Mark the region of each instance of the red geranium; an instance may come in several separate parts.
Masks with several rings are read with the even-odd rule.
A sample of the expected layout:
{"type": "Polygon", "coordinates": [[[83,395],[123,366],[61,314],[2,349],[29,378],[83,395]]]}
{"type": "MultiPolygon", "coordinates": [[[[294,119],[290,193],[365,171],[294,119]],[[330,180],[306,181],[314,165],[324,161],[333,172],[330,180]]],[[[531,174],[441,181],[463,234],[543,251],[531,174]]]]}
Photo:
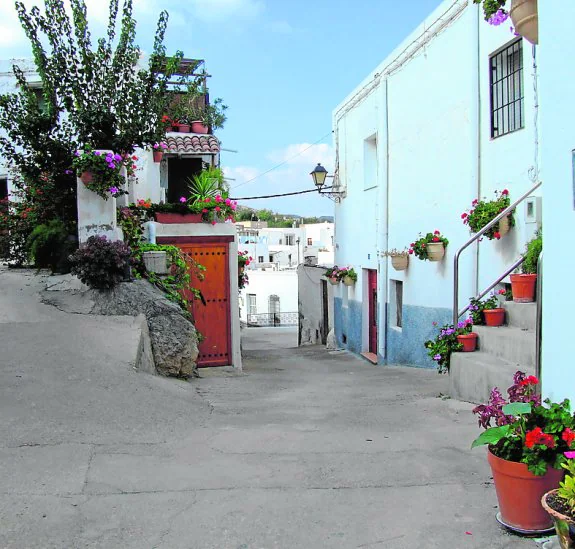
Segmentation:
{"type": "Polygon", "coordinates": [[[525,445],[528,448],[532,448],[536,445],[544,445],[551,449],[555,447],[555,441],[553,436],[548,434],[544,433],[540,427],[537,427],[533,429],[534,430],[526,432],[525,445]]]}
{"type": "Polygon", "coordinates": [[[570,429],[571,428],[567,428],[563,431],[562,436],[562,440],[564,440],[567,444],[570,448],[572,444],[575,439],[575,432],[570,429]]]}

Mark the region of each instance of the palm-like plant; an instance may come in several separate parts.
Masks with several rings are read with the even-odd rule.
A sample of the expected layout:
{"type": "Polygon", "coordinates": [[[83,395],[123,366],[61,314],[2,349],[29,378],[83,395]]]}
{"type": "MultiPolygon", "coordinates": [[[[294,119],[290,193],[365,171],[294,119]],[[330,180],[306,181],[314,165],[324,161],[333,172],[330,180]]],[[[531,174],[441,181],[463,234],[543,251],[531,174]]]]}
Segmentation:
{"type": "Polygon", "coordinates": [[[203,201],[207,198],[214,198],[218,195],[227,198],[228,189],[224,179],[224,174],[220,168],[208,168],[188,179],[188,188],[190,192],[190,203],[195,204],[203,201]]]}

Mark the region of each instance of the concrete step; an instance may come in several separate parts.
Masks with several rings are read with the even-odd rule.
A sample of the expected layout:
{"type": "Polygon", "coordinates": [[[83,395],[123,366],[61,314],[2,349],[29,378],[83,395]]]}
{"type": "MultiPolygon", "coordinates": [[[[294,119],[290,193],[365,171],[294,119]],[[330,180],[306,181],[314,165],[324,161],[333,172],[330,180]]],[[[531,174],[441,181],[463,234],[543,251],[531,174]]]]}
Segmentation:
{"type": "Polygon", "coordinates": [[[449,380],[451,398],[477,404],[487,403],[492,387],[498,387],[503,395],[507,397],[507,389],[513,384],[513,376],[519,369],[529,375],[535,375],[534,367],[526,367],[521,364],[503,359],[483,351],[478,351],[470,353],[455,352],[451,356],[449,380]]]}
{"type": "Polygon", "coordinates": [[[536,319],[537,303],[516,303],[512,301],[508,301],[503,303],[503,306],[506,310],[506,321],[507,325],[523,329],[535,331],[536,329],[536,319]]]}
{"type": "Polygon", "coordinates": [[[478,349],[510,362],[520,364],[524,368],[535,368],[536,347],[535,342],[535,332],[519,329],[521,328],[506,326],[498,327],[476,326],[472,329],[479,335],[478,349]]]}

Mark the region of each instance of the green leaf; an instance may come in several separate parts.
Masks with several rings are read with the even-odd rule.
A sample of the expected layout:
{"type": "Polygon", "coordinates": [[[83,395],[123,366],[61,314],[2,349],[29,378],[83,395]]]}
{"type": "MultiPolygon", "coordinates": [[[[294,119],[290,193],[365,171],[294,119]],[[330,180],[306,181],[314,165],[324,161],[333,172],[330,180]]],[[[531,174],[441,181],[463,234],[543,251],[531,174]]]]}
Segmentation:
{"type": "Polygon", "coordinates": [[[530,403],[513,402],[515,403],[507,404],[503,406],[502,410],[505,415],[512,415],[514,416],[531,413],[532,407],[530,403]]]}
{"type": "Polygon", "coordinates": [[[506,426],[494,427],[486,430],[478,437],[474,440],[471,446],[471,449],[476,448],[475,447],[487,444],[494,444],[498,443],[502,439],[509,435],[511,431],[511,425],[504,425],[506,426]]]}

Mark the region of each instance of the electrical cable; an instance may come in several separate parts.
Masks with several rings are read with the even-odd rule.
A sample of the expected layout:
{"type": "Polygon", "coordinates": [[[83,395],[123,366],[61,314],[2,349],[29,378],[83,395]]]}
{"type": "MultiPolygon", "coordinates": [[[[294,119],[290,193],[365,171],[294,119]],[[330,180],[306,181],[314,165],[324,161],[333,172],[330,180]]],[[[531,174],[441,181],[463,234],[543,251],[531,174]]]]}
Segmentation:
{"type": "MultiPolygon", "coordinates": [[[[234,197],[230,197],[230,200],[238,201],[243,200],[248,200],[263,199],[280,197],[297,195],[315,192],[319,191],[316,189],[311,189],[309,190],[299,191],[295,192],[279,194],[271,195],[260,196],[248,197],[240,197],[242,198],[234,197]]],[[[332,187],[322,187],[322,190],[327,190],[332,189],[332,187]]]]}

